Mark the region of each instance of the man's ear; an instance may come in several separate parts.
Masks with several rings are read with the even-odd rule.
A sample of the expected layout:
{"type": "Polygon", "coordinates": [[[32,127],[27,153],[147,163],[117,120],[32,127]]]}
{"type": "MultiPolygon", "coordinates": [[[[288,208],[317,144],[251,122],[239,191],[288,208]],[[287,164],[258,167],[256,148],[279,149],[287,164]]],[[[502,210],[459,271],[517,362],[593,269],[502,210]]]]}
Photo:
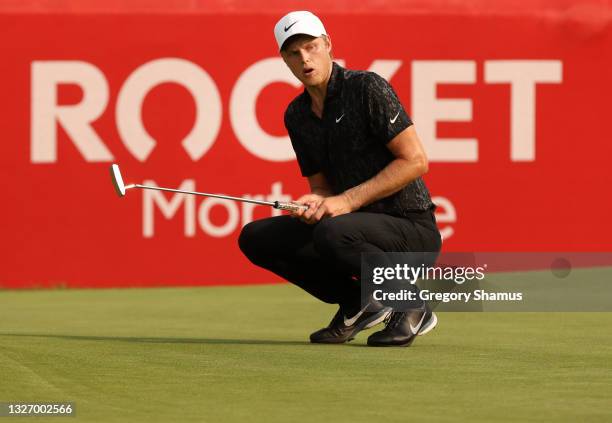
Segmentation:
{"type": "Polygon", "coordinates": [[[331,39],[329,35],[326,35],[325,40],[326,40],[327,48],[328,52],[331,52],[332,46],[332,44],[331,39]]]}

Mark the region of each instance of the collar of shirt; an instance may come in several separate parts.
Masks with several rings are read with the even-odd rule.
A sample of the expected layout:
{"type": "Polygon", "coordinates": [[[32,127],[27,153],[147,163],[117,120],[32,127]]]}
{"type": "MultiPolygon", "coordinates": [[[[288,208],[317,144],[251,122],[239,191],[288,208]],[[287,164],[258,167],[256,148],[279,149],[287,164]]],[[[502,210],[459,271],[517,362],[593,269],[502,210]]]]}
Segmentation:
{"type": "MultiPolygon", "coordinates": [[[[343,83],[344,77],[345,68],[339,65],[335,62],[332,62],[332,71],[328,82],[325,101],[324,114],[330,101],[340,95],[343,83]]],[[[311,103],[311,98],[306,88],[304,88],[303,95],[304,104],[310,111],[311,103]]]]}

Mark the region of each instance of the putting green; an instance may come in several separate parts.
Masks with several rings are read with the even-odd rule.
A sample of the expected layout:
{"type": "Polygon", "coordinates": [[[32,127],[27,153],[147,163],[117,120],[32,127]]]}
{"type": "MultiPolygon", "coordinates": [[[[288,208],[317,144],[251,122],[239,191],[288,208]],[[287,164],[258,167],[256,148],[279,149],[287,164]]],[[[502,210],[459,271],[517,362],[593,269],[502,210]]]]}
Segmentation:
{"type": "MultiPolygon", "coordinates": [[[[309,332],[326,325],[336,308],[317,302],[290,284],[269,286],[157,289],[0,291],[0,402],[69,401],[76,403],[76,421],[107,422],[149,422],[190,421],[206,422],[423,421],[452,422],[540,422],[612,421],[612,313],[441,313],[439,327],[407,348],[371,348],[364,345],[368,332],[363,332],[349,345],[312,345],[307,342],[309,332]]],[[[47,421],[40,418],[5,418],[1,421],[47,421]]]]}

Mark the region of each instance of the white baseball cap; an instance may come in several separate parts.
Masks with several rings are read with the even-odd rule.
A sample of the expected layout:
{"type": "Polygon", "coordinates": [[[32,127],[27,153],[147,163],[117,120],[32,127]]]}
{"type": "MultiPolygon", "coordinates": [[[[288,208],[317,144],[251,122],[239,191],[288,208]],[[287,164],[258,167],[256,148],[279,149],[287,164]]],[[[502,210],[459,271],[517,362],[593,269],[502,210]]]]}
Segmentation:
{"type": "Polygon", "coordinates": [[[322,35],[327,35],[326,31],[320,19],[315,15],[308,11],[294,11],[289,13],[280,19],[275,26],[274,31],[279,50],[287,39],[296,34],[306,34],[314,37],[318,37],[322,35]]]}

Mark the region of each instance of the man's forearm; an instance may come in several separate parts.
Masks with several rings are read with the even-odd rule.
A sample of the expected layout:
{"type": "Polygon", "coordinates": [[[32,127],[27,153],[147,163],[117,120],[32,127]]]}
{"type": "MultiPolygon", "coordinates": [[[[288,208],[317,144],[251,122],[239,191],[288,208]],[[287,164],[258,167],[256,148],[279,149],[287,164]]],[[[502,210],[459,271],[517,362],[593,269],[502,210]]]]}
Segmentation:
{"type": "Polygon", "coordinates": [[[421,176],[427,172],[427,165],[426,161],[411,161],[401,158],[396,158],[375,176],[368,180],[348,190],[343,193],[350,205],[352,210],[356,210],[378,200],[386,197],[398,191],[406,185],[421,176]]]}

